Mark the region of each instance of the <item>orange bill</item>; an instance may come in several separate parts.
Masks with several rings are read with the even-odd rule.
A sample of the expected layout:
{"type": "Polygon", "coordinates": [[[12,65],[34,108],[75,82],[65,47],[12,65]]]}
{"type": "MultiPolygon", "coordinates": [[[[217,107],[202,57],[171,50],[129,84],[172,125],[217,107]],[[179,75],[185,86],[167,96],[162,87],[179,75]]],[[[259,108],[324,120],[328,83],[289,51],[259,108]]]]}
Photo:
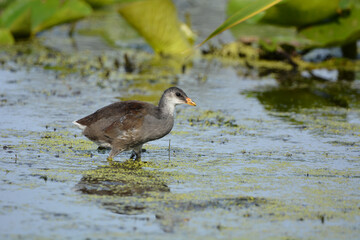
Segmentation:
{"type": "Polygon", "coordinates": [[[196,103],[191,100],[190,98],[186,98],[186,103],[193,106],[196,106],[196,103]]]}

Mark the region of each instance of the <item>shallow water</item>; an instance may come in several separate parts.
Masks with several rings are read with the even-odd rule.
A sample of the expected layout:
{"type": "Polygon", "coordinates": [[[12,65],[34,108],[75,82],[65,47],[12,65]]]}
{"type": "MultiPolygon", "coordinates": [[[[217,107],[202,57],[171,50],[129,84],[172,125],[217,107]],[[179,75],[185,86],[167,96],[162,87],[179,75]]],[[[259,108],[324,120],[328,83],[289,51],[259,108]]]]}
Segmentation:
{"type": "MultiPolygon", "coordinates": [[[[281,95],[285,87],[272,76],[260,78],[257,74],[241,74],[249,70],[240,65],[228,65],[218,60],[195,58],[184,74],[163,72],[170,64],[162,61],[155,67],[128,74],[112,66],[113,60],[125,52],[105,47],[94,52],[81,48],[71,54],[58,54],[38,46],[31,46],[36,50],[28,56],[9,57],[10,53],[0,55],[5,60],[0,69],[0,120],[0,181],[0,239],[170,239],[236,239],[288,239],[357,239],[360,233],[360,169],[359,77],[349,82],[313,83],[306,88],[294,88],[300,95],[281,95]],[[169,136],[145,145],[142,165],[127,161],[130,153],[120,154],[112,166],[105,160],[109,152],[98,152],[97,147],[85,138],[71,122],[119,99],[139,98],[156,103],[162,91],[173,84],[179,86],[198,104],[196,108],[189,106],[178,106],[176,116],[176,125],[169,136]],[[346,95],[347,108],[328,97],[333,86],[340,86],[338,95],[346,95]],[[31,64],[50,54],[43,65],[31,64]],[[98,54],[104,57],[103,67],[99,66],[98,54]],[[61,62],[72,62],[73,66],[65,68],[61,62]],[[301,104],[306,96],[311,104],[301,104]]],[[[128,51],[136,64],[150,66],[155,61],[149,53],[128,51]]]]}

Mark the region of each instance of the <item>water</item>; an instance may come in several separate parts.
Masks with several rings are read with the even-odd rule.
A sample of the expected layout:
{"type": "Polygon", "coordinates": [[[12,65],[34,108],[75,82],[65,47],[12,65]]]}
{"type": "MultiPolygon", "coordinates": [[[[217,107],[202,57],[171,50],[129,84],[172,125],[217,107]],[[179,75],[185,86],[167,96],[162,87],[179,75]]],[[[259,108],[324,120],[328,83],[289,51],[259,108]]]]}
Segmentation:
{"type": "MultiPolygon", "coordinates": [[[[299,96],[279,95],[285,87],[271,75],[261,78],[256,74],[238,74],[247,71],[246,66],[225,64],[219,60],[195,58],[185,74],[162,73],[170,63],[163,62],[140,73],[126,74],[122,68],[116,70],[112,65],[114,58],[122,59],[123,50],[103,48],[94,52],[81,48],[72,52],[56,53],[42,47],[29,45],[35,50],[28,56],[17,57],[3,53],[0,57],[6,60],[0,71],[0,172],[0,233],[1,239],[191,239],[230,239],[234,238],[257,239],[295,238],[356,239],[359,235],[360,170],[359,78],[349,82],[333,81],[326,83],[313,81],[306,90],[295,88],[299,96]],[[98,152],[95,145],[88,141],[71,122],[119,99],[140,98],[156,103],[163,90],[172,85],[178,85],[197,103],[197,107],[181,106],[177,108],[175,125],[171,134],[159,140],[146,144],[142,160],[147,162],[139,165],[126,161],[131,153],[123,153],[116,157],[117,164],[111,165],[105,160],[109,152],[98,152]],[[335,85],[340,89],[336,96],[346,95],[347,108],[330,98],[335,85]],[[108,78],[104,77],[104,68],[99,67],[98,55],[105,56],[105,65],[110,71],[108,78]],[[76,67],[64,67],[69,60],[76,67]],[[56,56],[39,60],[50,53],[56,56]],[[53,69],[57,67],[61,70],[44,70],[44,66],[53,69]],[[311,105],[298,100],[307,98],[311,105]]],[[[154,60],[150,54],[128,50],[138,66],[146,62],[150,67],[154,60]]]]}

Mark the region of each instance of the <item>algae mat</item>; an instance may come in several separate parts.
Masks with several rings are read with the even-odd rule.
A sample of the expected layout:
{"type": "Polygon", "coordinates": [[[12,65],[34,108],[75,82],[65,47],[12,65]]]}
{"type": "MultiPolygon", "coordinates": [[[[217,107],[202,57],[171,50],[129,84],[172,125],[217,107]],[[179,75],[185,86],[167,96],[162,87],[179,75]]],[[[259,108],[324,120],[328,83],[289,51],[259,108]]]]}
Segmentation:
{"type": "MultiPolygon", "coordinates": [[[[57,71],[33,67],[26,69],[12,62],[3,63],[0,73],[0,172],[0,239],[258,239],[358,239],[360,232],[360,138],[359,107],[355,99],[347,108],[327,106],[298,110],[276,111],[267,99],[267,94],[253,93],[263,89],[276,88],[279,84],[272,78],[246,77],[238,74],[238,68],[226,67],[216,61],[194,61],[192,68],[184,74],[167,76],[154,81],[154,77],[130,77],[125,74],[116,82],[98,83],[93,77],[75,73],[61,74],[57,71]],[[181,107],[177,110],[176,124],[171,134],[164,138],[144,146],[143,163],[137,164],[126,160],[130,153],[120,154],[113,165],[106,162],[107,152],[98,152],[96,146],[81,136],[80,131],[71,125],[72,121],[116,100],[142,95],[155,100],[163,88],[174,84],[182,88],[199,104],[196,109],[181,107]],[[206,81],[198,77],[207,73],[206,81]]],[[[359,91],[359,79],[350,84],[356,95],[359,91]]],[[[97,61],[95,57],[89,56],[88,62],[97,61]]]]}

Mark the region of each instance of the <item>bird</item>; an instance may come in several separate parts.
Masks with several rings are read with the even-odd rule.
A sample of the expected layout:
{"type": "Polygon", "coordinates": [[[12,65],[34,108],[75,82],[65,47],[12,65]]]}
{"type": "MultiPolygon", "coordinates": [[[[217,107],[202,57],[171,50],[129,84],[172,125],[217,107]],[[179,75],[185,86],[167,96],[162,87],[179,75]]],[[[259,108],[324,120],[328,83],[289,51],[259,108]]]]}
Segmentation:
{"type": "Polygon", "coordinates": [[[147,142],[159,139],[167,135],[172,129],[174,125],[174,116],[175,106],[181,104],[187,104],[192,106],[196,106],[195,102],[189,98],[183,90],[177,87],[170,87],[164,91],[157,106],[150,103],[134,100],[116,102],[106,106],[85,117],[72,122],[83,131],[83,135],[101,147],[112,148],[107,160],[112,161],[115,156],[124,151],[133,150],[130,158],[140,162],[141,158],[142,146],[147,142]]]}

